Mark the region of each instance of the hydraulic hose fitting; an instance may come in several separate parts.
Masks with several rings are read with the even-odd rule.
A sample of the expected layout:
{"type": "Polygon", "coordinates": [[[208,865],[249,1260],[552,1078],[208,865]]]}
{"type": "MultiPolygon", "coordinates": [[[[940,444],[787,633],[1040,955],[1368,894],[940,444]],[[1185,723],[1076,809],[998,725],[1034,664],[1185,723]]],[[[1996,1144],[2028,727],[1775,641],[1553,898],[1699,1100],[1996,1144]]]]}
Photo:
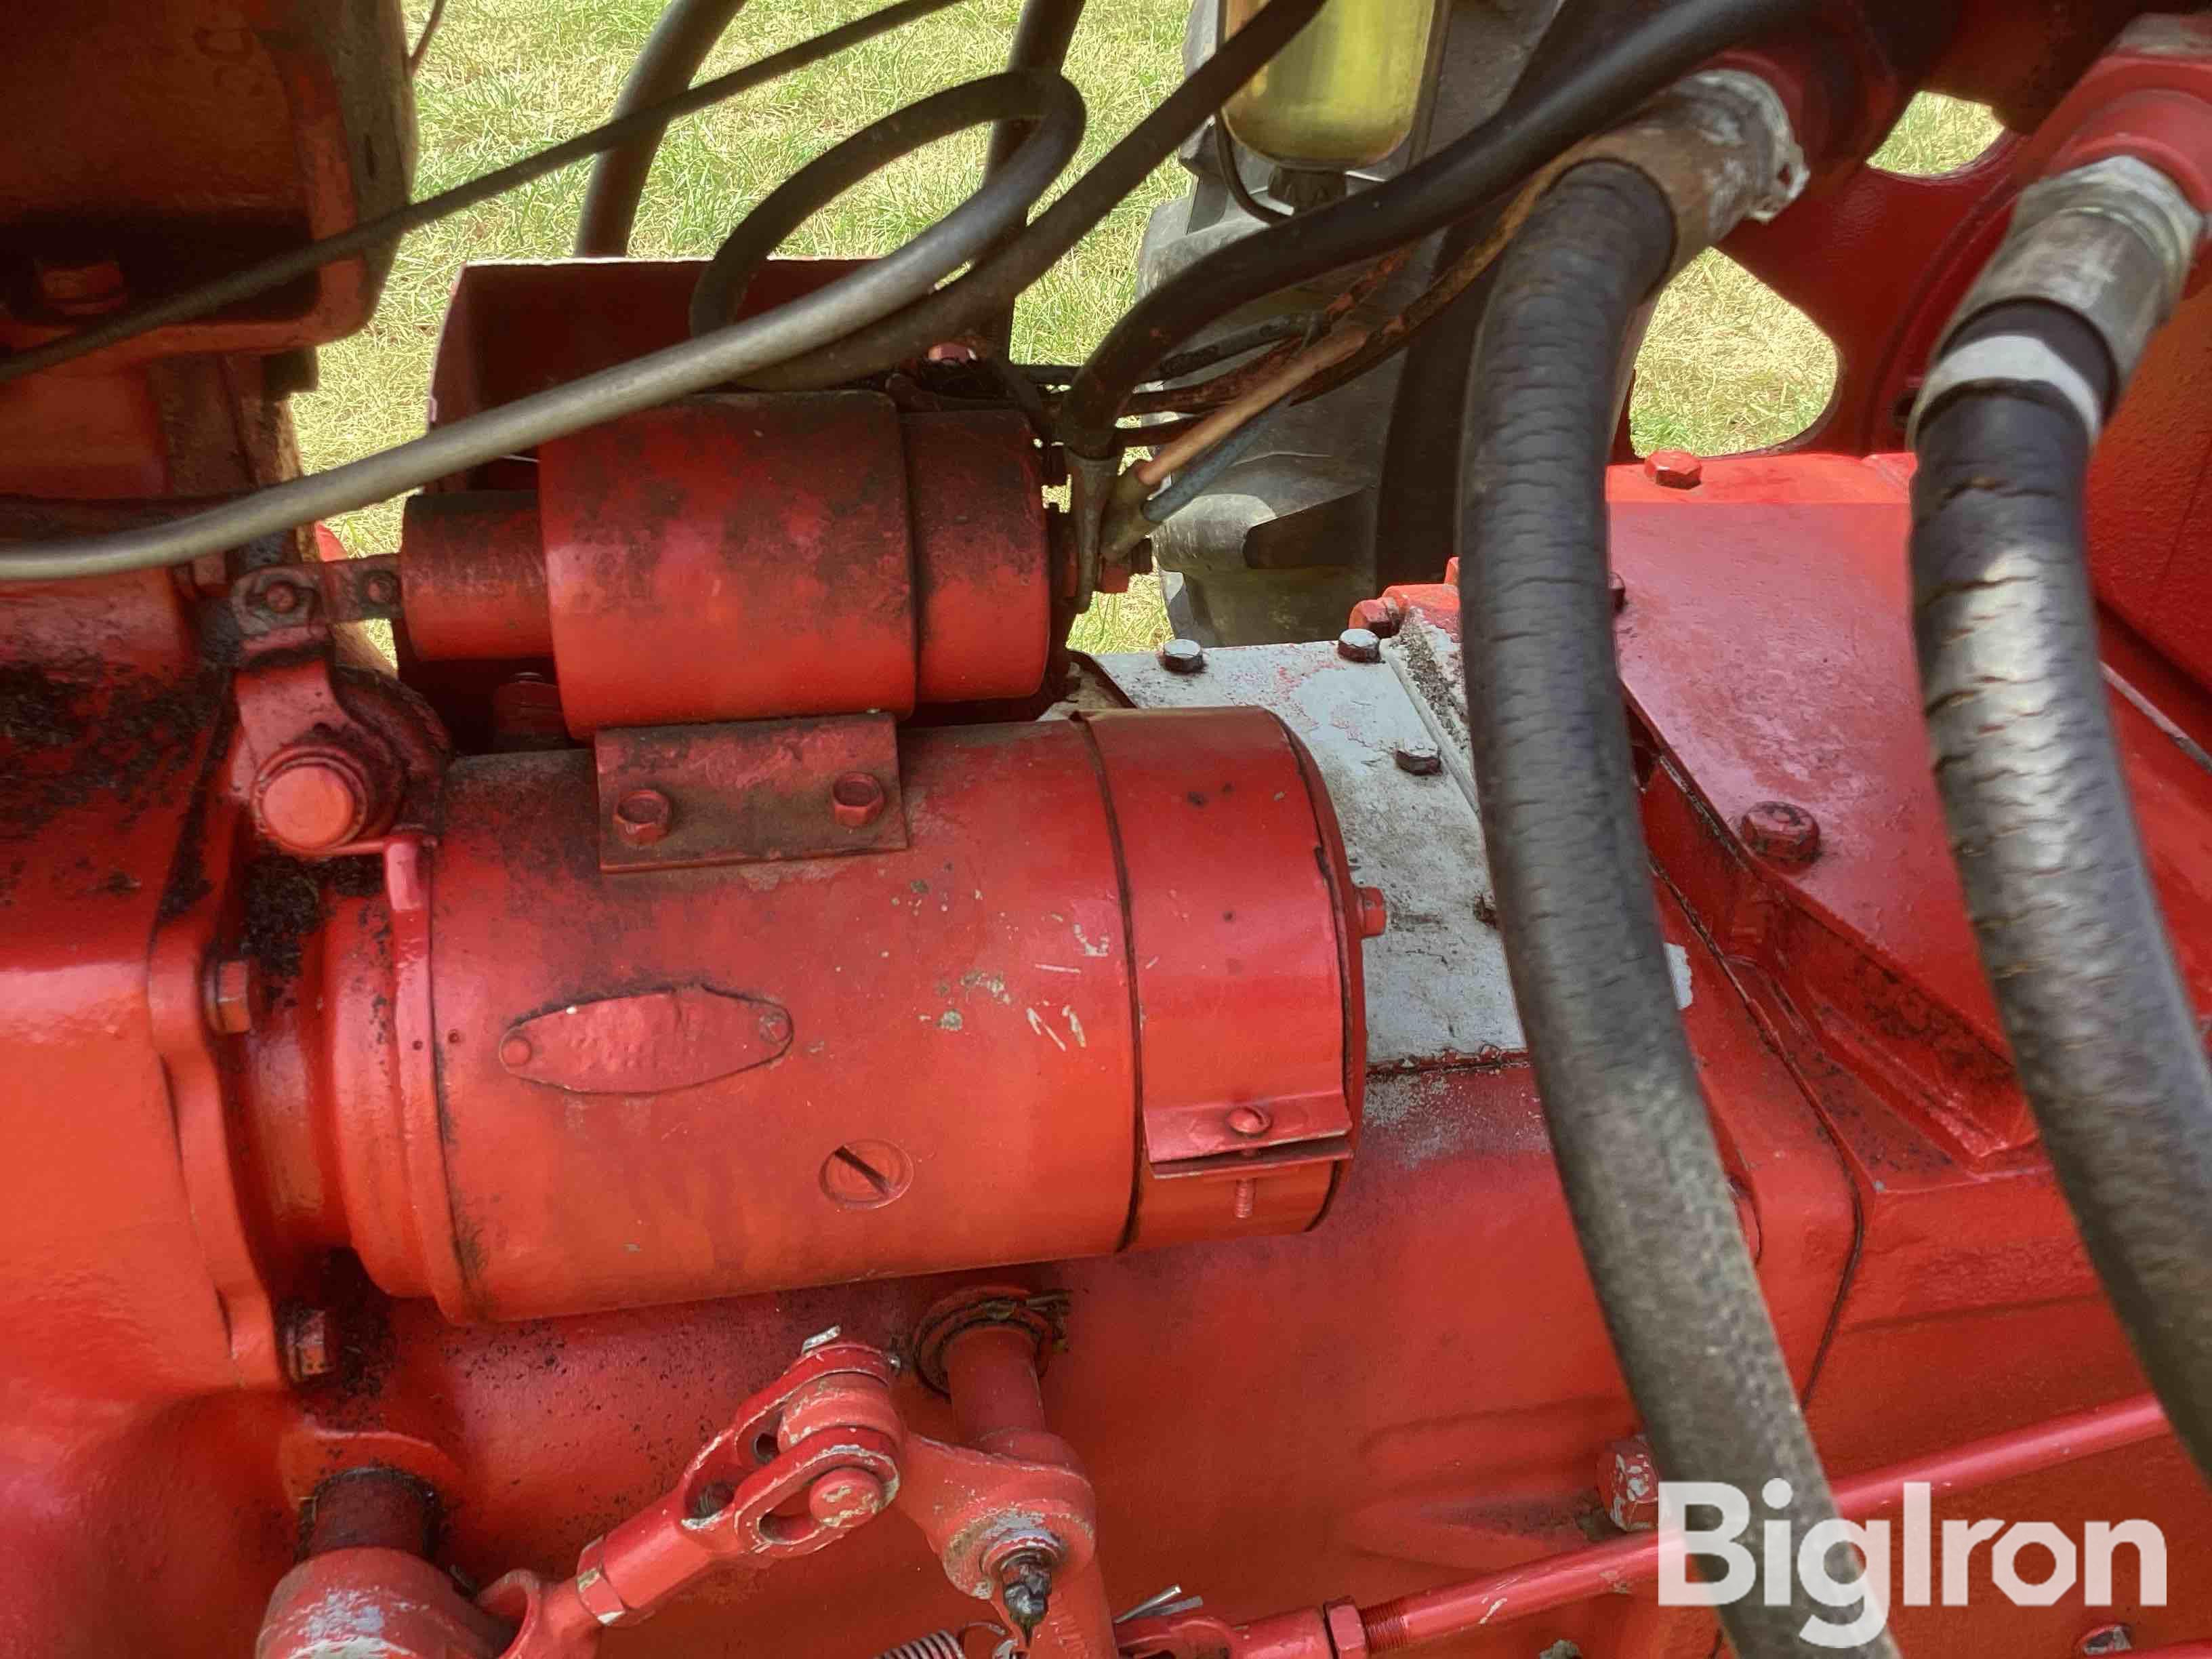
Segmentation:
{"type": "Polygon", "coordinates": [[[2012,228],[1952,318],[1914,410],[1912,434],[1938,406],[1965,388],[2000,382],[2047,386],[2074,409],[2094,441],[2154,333],[2177,306],[2209,225],[2181,185],[2162,170],[2136,156],[2115,155],[2070,169],[2028,187],[2020,197],[2012,228]],[[2083,364],[2058,341],[2036,310],[2020,307],[2051,307],[2080,319],[2103,349],[2104,362],[2083,364]]]}
{"type": "Polygon", "coordinates": [[[1622,125],[1583,146],[1581,161],[1615,161],[1638,170],[1660,190],[1676,222],[1675,245],[1667,273],[1669,276],[1747,220],[1769,222],[1796,198],[1807,182],[1808,168],[1784,99],[1765,78],[1743,69],[1718,69],[1691,75],[1668,89],[1622,125]]]}

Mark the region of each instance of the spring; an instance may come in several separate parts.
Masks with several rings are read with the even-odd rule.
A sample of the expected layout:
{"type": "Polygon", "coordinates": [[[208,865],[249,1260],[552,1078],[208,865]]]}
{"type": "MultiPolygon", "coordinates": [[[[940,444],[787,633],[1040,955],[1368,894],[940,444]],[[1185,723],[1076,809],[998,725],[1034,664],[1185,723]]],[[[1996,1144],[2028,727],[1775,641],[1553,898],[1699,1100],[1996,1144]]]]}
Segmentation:
{"type": "Polygon", "coordinates": [[[961,1633],[950,1630],[939,1630],[890,1649],[877,1656],[875,1659],[967,1659],[961,1633]]]}

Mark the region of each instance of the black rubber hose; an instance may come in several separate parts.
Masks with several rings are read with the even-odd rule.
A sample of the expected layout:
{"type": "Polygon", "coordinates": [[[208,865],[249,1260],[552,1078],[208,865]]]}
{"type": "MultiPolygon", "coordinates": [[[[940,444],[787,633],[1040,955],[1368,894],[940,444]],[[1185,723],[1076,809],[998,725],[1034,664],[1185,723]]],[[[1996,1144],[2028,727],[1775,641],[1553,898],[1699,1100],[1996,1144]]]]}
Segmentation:
{"type": "Polygon", "coordinates": [[[1121,319],[1086,362],[1056,415],[1056,428],[1071,452],[1096,459],[1118,452],[1112,428],[1125,402],[1164,354],[1215,319],[1276,292],[1427,236],[1499,195],[1569,146],[1616,121],[1717,52],[1813,12],[1812,0],[1676,0],[1640,22],[1602,40],[1570,71],[1512,98],[1496,116],[1393,179],[1219,248],[1143,297],[1121,319]]]}
{"type": "MultiPolygon", "coordinates": [[[[745,0],[671,0],[639,55],[617,99],[612,115],[620,118],[686,91],[745,0]]],[[[590,175],[574,250],[580,257],[619,257],[626,253],[646,183],[666,128],[664,125],[599,155],[590,175]]]]}
{"type": "MultiPolygon", "coordinates": [[[[1968,388],[1922,418],[1913,502],[1914,629],[1938,782],[1970,913],[2021,1081],[2087,1249],[2170,1419],[2202,1472],[2212,1478],[2212,1077],[2148,875],[2110,722],[2086,560],[2082,499],[2090,441],[2078,414],[2057,394],[2011,386],[1968,388]]],[[[2076,365],[2103,356],[2092,337],[2088,354],[2052,341],[2076,365]]],[[[2072,322],[2061,313],[2043,311],[2046,326],[2072,322]]]]}
{"type": "MultiPolygon", "coordinates": [[[[1727,1482],[1754,1501],[1777,1476],[1793,1490],[1780,1509],[1795,1537],[1836,1513],[1746,1247],[1678,1008],[1640,826],[1613,642],[1605,481],[1621,349],[1636,312],[1670,269],[1674,222],[1658,189],[1633,168],[1601,161],[1571,169],[1539,203],[1502,263],[1479,351],[1469,439],[1474,501],[1461,570],[1465,656],[1479,800],[1507,959],[1565,1193],[1616,1352],[1666,1479],[1727,1482]]],[[[1789,1606],[1769,1607],[1757,1594],[1720,1609],[1730,1639],[1745,1659],[1804,1653],[1799,1627],[1822,1613],[1791,1576],[1789,1606]]],[[[1833,1651],[1893,1656],[1886,1636],[1833,1651]]],[[[1845,1557],[1831,1565],[1839,1583],[1856,1573],[1845,1557]]]]}
{"type": "Polygon", "coordinates": [[[921,355],[930,347],[988,324],[1132,192],[1223,102],[1283,49],[1316,14],[1324,0],[1272,0],[998,253],[981,261],[963,276],[883,322],[749,378],[748,384],[768,389],[802,389],[838,385],[865,377],[921,355]]]}

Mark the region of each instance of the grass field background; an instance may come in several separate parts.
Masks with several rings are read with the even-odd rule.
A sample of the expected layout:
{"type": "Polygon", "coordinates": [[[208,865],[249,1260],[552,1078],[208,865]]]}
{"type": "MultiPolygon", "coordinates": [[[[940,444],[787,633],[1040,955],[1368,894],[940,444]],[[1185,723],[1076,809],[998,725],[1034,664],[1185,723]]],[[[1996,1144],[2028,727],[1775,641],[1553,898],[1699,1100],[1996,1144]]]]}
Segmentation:
{"type": "MultiPolygon", "coordinates": [[[[804,163],[879,114],[1000,64],[1020,0],[974,0],[677,125],[664,141],[631,246],[641,256],[704,256],[765,193],[804,163]]],[[[434,192],[605,118],[660,9],[660,0],[447,0],[446,16],[415,83],[421,138],[416,194],[434,192]]],[[[1819,330],[1724,258],[1708,254],[1681,274],[1662,301],[1642,354],[1632,422],[1639,445],[1718,453],[1777,441],[1803,428],[1826,403],[1834,356],[1819,330]]],[[[431,355],[453,277],[469,259],[560,257],[569,250],[588,172],[580,165],[416,234],[402,246],[380,309],[368,329],[321,352],[321,389],[294,404],[304,464],[319,471],[421,433],[431,355]]],[[[1090,108],[1089,133],[1069,179],[1170,90],[1180,76],[1184,0],[1090,0],[1066,68],[1090,108]]],[[[1020,305],[1014,345],[1030,361],[1079,362],[1133,296],[1138,240],[1150,209],[1182,188],[1182,172],[1170,166],[1122,204],[1020,305]]],[[[872,178],[801,228],[784,251],[803,256],[881,252],[915,234],[959,201],[978,173],[985,139],[980,131],[944,141],[872,178]]],[[[1996,134],[1985,111],[1929,97],[1917,101],[1877,160],[1900,171],[1936,173],[1972,159],[1996,134]]],[[[720,72],[860,14],[877,0],[750,0],[704,72],[720,72]]],[[[1156,584],[1140,581],[1128,595],[1103,598],[1077,629],[1089,648],[1129,648],[1165,635],[1156,584]]],[[[390,502],[339,520],[336,528],[356,553],[393,550],[399,509],[390,502]]],[[[431,0],[404,0],[410,30],[421,28],[431,0]]]]}

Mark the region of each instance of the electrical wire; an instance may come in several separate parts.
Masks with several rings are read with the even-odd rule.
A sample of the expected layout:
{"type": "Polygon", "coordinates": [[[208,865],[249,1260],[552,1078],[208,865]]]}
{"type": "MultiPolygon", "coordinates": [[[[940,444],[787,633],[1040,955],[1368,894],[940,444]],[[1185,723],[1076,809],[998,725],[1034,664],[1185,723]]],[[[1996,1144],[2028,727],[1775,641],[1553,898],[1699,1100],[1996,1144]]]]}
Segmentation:
{"type": "Polygon", "coordinates": [[[660,131],[675,121],[963,0],[896,0],[896,3],[782,50],[647,108],[641,109],[453,187],[333,234],[144,304],[40,346],[0,356],[0,385],[273,291],[339,259],[358,255],[575,162],[660,131]]]}
{"type": "MultiPolygon", "coordinates": [[[[1058,175],[1076,144],[1064,121],[1040,122],[1011,162],[959,206],[902,247],[834,282],[752,319],[439,428],[422,438],[325,472],[289,480],[216,507],[153,525],[76,538],[19,542],[0,548],[0,580],[59,579],[119,573],[173,564],[386,498],[426,483],[585,428],[721,384],[841,336],[929,293],[947,273],[972,260],[1007,222],[1058,175]]],[[[785,233],[752,240],[761,259],[785,233]]]]}
{"type": "MultiPolygon", "coordinates": [[[[1085,107],[1075,88],[1054,71],[1011,70],[957,85],[892,112],[809,162],[753,210],[724,240],[695,286],[688,314],[692,336],[704,337],[733,321],[748,283],[781,241],[823,205],[895,161],[929,143],[983,122],[1020,123],[1027,135],[1014,156],[1041,148],[1058,155],[1054,177],[1075,151],[1084,130],[1085,107]]],[[[990,240],[1020,225],[1044,185],[1024,195],[1000,188],[1014,166],[1012,158],[990,174],[975,199],[994,201],[1000,215],[990,240]]]]}
{"type": "Polygon", "coordinates": [[[410,78],[418,73],[443,21],[448,0],[433,0],[433,4],[416,42],[406,56],[404,70],[410,78]]]}
{"type": "MultiPolygon", "coordinates": [[[[617,118],[684,93],[720,40],[745,0],[671,0],[636,58],[612,111],[617,118]]],[[[626,253],[644,190],[665,130],[665,123],[601,154],[591,171],[574,246],[580,257],[621,257],[626,253]]]]}
{"type": "Polygon", "coordinates": [[[1813,0],[1678,0],[1607,39],[1546,85],[1512,98],[1498,115],[1394,178],[1216,250],[1139,300],[1108,334],[1062,400],[1056,428],[1073,454],[1102,458],[1116,447],[1112,428],[1121,410],[1163,353],[1219,317],[1283,289],[1419,240],[1513,187],[1562,151],[1613,122],[1721,50],[1808,13],[1813,0]]]}
{"type": "Polygon", "coordinates": [[[1224,101],[1279,52],[1318,12],[1324,0],[1271,0],[1008,245],[958,279],[894,316],[748,380],[763,389],[811,389],[861,380],[980,328],[1053,265],[1152,173],[1224,101]]]}
{"type": "Polygon", "coordinates": [[[1218,115],[1212,128],[1216,160],[1230,196],[1245,213],[1263,223],[1279,223],[1293,216],[1291,211],[1263,202],[1251,191],[1243,177],[1235,139],[1229,131],[1224,118],[1218,115]]]}
{"type": "MultiPolygon", "coordinates": [[[[1061,71],[1081,16],[1085,0],[1024,0],[1006,65],[1011,70],[1061,71]]],[[[992,132],[985,160],[986,176],[1003,167],[1027,132],[1024,122],[1002,119],[992,132]]],[[[1014,307],[1011,305],[979,324],[976,331],[983,338],[993,358],[1004,359],[1010,349],[1014,307]]],[[[983,256],[987,258],[1004,246],[1004,239],[983,256]]]]}
{"type": "MultiPolygon", "coordinates": [[[[999,253],[949,286],[938,288],[946,272],[978,259],[1009,199],[1035,200],[1064,165],[1035,132],[1002,175],[988,179],[974,197],[894,253],[758,317],[442,427],[422,438],[318,475],[290,480],[215,508],[155,525],[84,537],[16,543],[0,551],[0,580],[54,580],[112,574],[173,564],[400,494],[433,480],[573,431],[797,360],[819,368],[849,353],[892,352],[889,363],[919,355],[1039,276],[1145,178],[1207,113],[1292,39],[1324,0],[1273,0],[999,253]]],[[[910,0],[688,93],[671,103],[696,107],[729,93],[733,78],[769,79],[768,64],[793,67],[836,49],[823,43],[864,38],[957,0],[910,0]]],[[[669,105],[610,123],[586,138],[611,143],[666,120],[669,105]]]]}

